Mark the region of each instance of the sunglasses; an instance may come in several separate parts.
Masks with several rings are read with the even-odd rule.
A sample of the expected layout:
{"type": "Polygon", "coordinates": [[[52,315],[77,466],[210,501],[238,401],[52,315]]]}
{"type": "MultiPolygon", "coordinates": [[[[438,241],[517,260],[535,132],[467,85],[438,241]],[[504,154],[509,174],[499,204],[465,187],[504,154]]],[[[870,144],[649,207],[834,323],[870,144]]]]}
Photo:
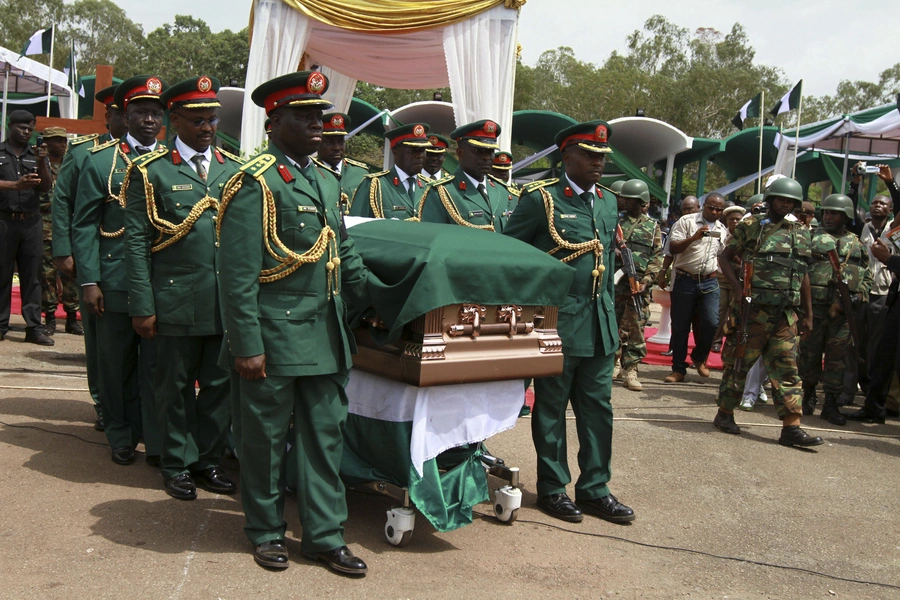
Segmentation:
{"type": "Polygon", "coordinates": [[[208,124],[209,126],[214,127],[220,122],[220,118],[218,116],[214,116],[208,119],[201,118],[191,119],[182,113],[176,112],[179,116],[195,127],[198,128],[202,127],[204,124],[208,124]]]}

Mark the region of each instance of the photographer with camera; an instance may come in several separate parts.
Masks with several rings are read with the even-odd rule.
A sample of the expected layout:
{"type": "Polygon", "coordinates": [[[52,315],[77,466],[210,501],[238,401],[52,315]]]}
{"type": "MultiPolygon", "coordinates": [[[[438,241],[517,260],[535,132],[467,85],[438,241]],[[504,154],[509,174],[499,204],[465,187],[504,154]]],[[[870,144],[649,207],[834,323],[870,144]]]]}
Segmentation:
{"type": "Polygon", "coordinates": [[[727,230],[719,220],[724,210],[725,198],[719,193],[709,193],[700,212],[681,217],[671,228],[669,239],[669,247],[674,259],[675,277],[672,292],[672,325],[671,348],[673,352],[673,372],[665,378],[665,382],[680,382],[685,380],[688,338],[693,322],[695,347],[691,354],[691,359],[701,377],[709,377],[709,370],[705,364],[718,326],[719,296],[719,287],[717,278],[718,256],[723,248],[727,230]]]}
{"type": "Polygon", "coordinates": [[[9,327],[13,273],[18,266],[22,304],[22,314],[26,323],[25,342],[51,346],[55,343],[41,328],[41,289],[40,276],[43,251],[42,244],[42,224],[39,208],[39,194],[50,190],[51,178],[47,158],[48,152],[46,146],[30,147],[28,143],[35,126],[35,117],[27,111],[15,110],[10,113],[7,141],[0,143],[0,239],[3,243],[0,247],[0,340],[4,339],[9,327]]]}

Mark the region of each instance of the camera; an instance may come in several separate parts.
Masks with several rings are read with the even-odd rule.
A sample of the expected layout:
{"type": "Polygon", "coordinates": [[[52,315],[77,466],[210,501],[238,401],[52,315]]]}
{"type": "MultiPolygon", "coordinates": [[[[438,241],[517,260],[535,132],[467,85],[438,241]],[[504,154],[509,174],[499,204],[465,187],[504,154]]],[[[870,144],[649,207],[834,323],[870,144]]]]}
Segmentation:
{"type": "Polygon", "coordinates": [[[876,166],[868,166],[866,162],[862,162],[857,164],[855,170],[855,174],[859,175],[872,174],[878,174],[881,170],[876,166]]]}
{"type": "Polygon", "coordinates": [[[36,143],[35,146],[39,148],[41,146],[42,146],[44,142],[43,137],[42,135],[38,135],[36,139],[36,143]]]}
{"type": "Polygon", "coordinates": [[[703,236],[706,237],[721,238],[721,232],[719,231],[707,231],[703,233],[703,236]]]}

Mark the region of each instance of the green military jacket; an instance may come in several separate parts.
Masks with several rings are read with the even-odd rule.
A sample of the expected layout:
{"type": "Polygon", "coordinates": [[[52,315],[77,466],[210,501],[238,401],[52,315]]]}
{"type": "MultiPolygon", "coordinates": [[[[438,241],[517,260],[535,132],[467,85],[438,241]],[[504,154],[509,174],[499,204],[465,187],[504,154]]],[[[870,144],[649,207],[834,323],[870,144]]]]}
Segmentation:
{"type": "MultiPolygon", "coordinates": [[[[54,188],[55,187],[51,187],[51,191],[40,193],[39,198],[39,208],[43,224],[43,241],[52,241],[52,203],[54,188]]],[[[52,181],[54,186],[62,164],[56,164],[51,162],[49,165],[52,181]]]]}
{"type": "Polygon", "coordinates": [[[91,149],[91,155],[82,166],[77,192],[77,200],[73,217],[72,249],[77,268],[77,284],[82,285],[88,283],[97,283],[104,295],[105,308],[114,312],[128,313],[126,270],[124,259],[124,242],[125,200],[120,193],[127,170],[138,153],[123,140],[115,140],[91,149]]]}
{"type": "Polygon", "coordinates": [[[53,238],[52,250],[55,257],[65,257],[73,255],[72,246],[72,222],[78,184],[85,160],[91,155],[90,150],[97,146],[112,141],[111,135],[107,133],[102,135],[94,134],[79,137],[71,140],[59,170],[53,192],[51,203],[53,238]]]}
{"type": "Polygon", "coordinates": [[[363,179],[355,191],[351,201],[349,214],[355,216],[406,220],[418,218],[418,201],[425,188],[426,180],[420,176],[415,177],[419,189],[414,193],[415,201],[410,199],[397,171],[395,166],[389,170],[367,175],[363,179]]]}
{"type": "MultiPolygon", "coordinates": [[[[644,214],[635,219],[624,213],[618,218],[627,248],[631,249],[637,273],[642,284],[650,284],[655,281],[662,267],[662,240],[660,227],[657,221],[644,214]]],[[[621,268],[621,260],[617,258],[616,267],[621,268]]]]}
{"type": "MultiPolygon", "coordinates": [[[[745,262],[752,261],[754,271],[751,282],[752,300],[755,305],[790,307],[800,305],[800,285],[807,272],[811,241],[809,231],[798,222],[785,219],[775,225],[766,214],[753,216],[738,223],[734,233],[727,243],[728,247],[745,262]]],[[[792,311],[788,311],[788,318],[792,321],[795,317],[792,311]]]]}
{"type": "Polygon", "coordinates": [[[420,220],[424,222],[455,224],[502,232],[507,218],[508,206],[513,197],[512,192],[501,182],[493,176],[487,176],[485,188],[488,195],[488,202],[482,195],[462,169],[458,168],[451,176],[431,183],[423,197],[418,210],[420,220]]]}
{"type": "Polygon", "coordinates": [[[503,233],[528,243],[564,261],[577,252],[580,244],[596,245],[598,241],[602,249],[598,266],[592,249],[566,262],[577,270],[564,305],[559,308],[558,332],[562,340],[564,353],[575,358],[610,354],[619,348],[619,340],[614,301],[614,236],[618,220],[616,200],[613,194],[597,186],[591,206],[575,194],[565,178],[540,181],[524,186],[516,209],[509,219],[503,233]],[[553,223],[547,218],[552,214],[553,223]]]}
{"type": "Polygon", "coordinates": [[[266,374],[281,376],[307,376],[342,372],[352,366],[351,353],[357,349],[348,323],[346,302],[364,309],[371,304],[368,283],[369,273],[342,226],[339,183],[329,171],[314,164],[311,170],[315,183],[314,188],[297,167],[273,144],[268,152],[251,159],[226,185],[219,211],[219,285],[226,338],[231,356],[246,357],[266,354],[266,374]]]}
{"type": "Polygon", "coordinates": [[[223,331],[220,316],[216,274],[216,222],[221,194],[226,182],[238,171],[242,161],[212,146],[207,178],[205,182],[174,148],[158,150],[135,159],[126,185],[125,238],[125,258],[131,317],[156,315],[158,331],[161,335],[183,336],[221,335],[223,331]]]}
{"type": "Polygon", "coordinates": [[[339,180],[342,194],[342,202],[344,209],[344,214],[349,214],[350,206],[350,202],[353,197],[356,190],[365,177],[369,172],[368,166],[364,163],[347,158],[342,159],[341,173],[339,173],[328,164],[323,161],[316,160],[321,166],[327,168],[339,180]]]}
{"type": "Polygon", "coordinates": [[[836,249],[841,266],[840,277],[847,282],[849,290],[863,299],[867,298],[872,285],[872,274],[869,264],[868,252],[856,235],[849,231],[839,238],[834,237],[823,228],[817,228],[811,232],[811,262],[809,266],[809,274],[813,304],[831,304],[841,301],[835,283],[836,274],[828,256],[828,251],[836,249]]]}

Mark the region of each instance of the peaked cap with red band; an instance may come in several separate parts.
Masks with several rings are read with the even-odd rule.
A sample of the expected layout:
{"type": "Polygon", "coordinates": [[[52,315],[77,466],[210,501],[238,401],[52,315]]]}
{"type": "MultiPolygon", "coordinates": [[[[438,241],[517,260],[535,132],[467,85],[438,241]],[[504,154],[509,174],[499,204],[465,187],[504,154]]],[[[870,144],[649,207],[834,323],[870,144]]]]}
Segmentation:
{"type": "Polygon", "coordinates": [[[282,106],[305,107],[315,107],[324,110],[332,109],[333,105],[321,96],[327,91],[329,84],[328,79],[322,73],[315,71],[301,71],[280,76],[263,83],[252,92],[251,99],[258,106],[263,107],[268,115],[274,110],[282,106]]]}
{"type": "Polygon", "coordinates": [[[341,113],[330,113],[323,116],[323,135],[347,135],[351,122],[350,118],[347,114],[341,113]]]}
{"type": "Polygon", "coordinates": [[[560,150],[564,150],[568,146],[575,144],[588,151],[599,153],[611,153],[612,151],[607,142],[612,135],[612,129],[607,122],[600,120],[594,120],[588,122],[577,124],[560,131],[555,137],[555,141],[560,150]]]}
{"type": "Polygon", "coordinates": [[[451,132],[450,137],[458,142],[465,140],[474,146],[481,148],[500,149],[497,140],[501,130],[500,126],[495,121],[489,120],[481,120],[461,126],[451,132]]]}
{"type": "Polygon", "coordinates": [[[95,99],[107,108],[112,107],[117,108],[114,98],[115,92],[118,86],[119,85],[113,85],[102,89],[95,94],[95,99]]]}
{"type": "Polygon", "coordinates": [[[493,161],[493,168],[503,170],[511,170],[513,163],[513,157],[511,153],[504,151],[499,151],[494,154],[493,161]]]}
{"type": "Polygon", "coordinates": [[[437,154],[445,153],[449,149],[450,141],[443,136],[431,133],[428,137],[430,147],[426,148],[426,152],[437,154]]]}
{"type": "Polygon", "coordinates": [[[398,145],[403,145],[421,148],[427,148],[431,146],[428,137],[428,133],[430,129],[429,125],[422,123],[411,123],[385,132],[384,136],[390,143],[390,147],[393,148],[398,145]]]}
{"type": "Polygon", "coordinates": [[[218,79],[207,76],[201,76],[182,81],[168,88],[160,98],[167,110],[178,108],[194,109],[199,108],[217,108],[221,106],[216,94],[220,88],[220,83],[218,79]]]}
{"type": "Polygon", "coordinates": [[[164,90],[168,88],[167,84],[158,77],[147,75],[138,75],[127,80],[117,86],[114,96],[115,106],[126,110],[128,103],[137,100],[147,99],[161,101],[160,97],[164,90]]]}

